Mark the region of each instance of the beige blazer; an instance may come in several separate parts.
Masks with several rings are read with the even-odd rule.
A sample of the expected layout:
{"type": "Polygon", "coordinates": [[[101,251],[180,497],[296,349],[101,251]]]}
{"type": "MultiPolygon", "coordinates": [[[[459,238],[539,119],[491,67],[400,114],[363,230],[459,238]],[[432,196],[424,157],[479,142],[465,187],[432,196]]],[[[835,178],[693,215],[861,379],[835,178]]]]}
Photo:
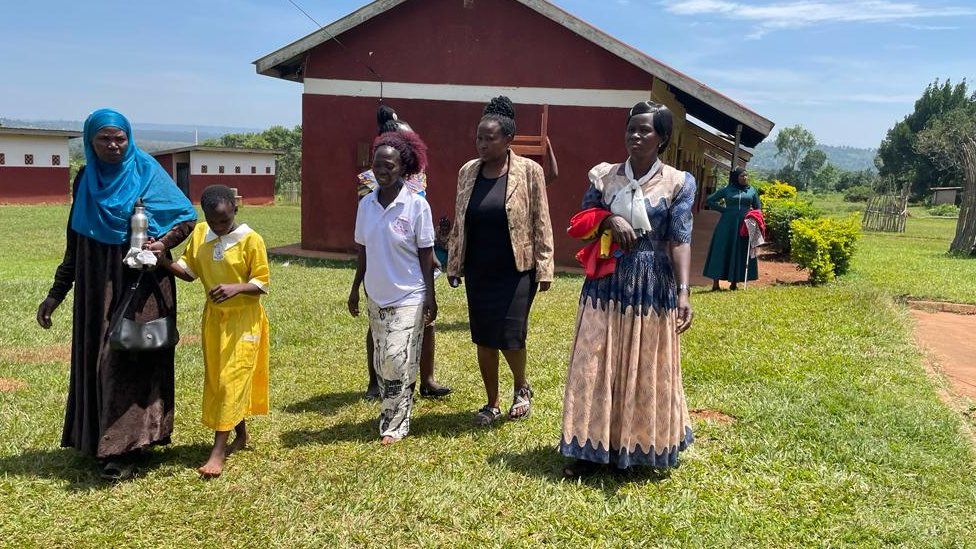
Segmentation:
{"type": "MultiPolygon", "coordinates": [[[[521,272],[536,269],[536,281],[550,283],[553,279],[553,239],[543,169],[536,162],[509,152],[509,166],[506,195],[506,208],[510,236],[517,270],[521,272]]],[[[447,272],[448,276],[463,276],[466,249],[465,216],[475,182],[481,167],[481,160],[475,159],[468,162],[459,170],[455,217],[450,239],[447,272]]]]}

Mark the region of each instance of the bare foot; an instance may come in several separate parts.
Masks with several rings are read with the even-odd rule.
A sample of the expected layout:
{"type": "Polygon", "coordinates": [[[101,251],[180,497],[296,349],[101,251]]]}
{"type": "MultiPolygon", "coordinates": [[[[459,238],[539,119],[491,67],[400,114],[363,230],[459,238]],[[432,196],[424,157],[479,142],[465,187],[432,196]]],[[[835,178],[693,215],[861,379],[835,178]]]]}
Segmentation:
{"type": "Polygon", "coordinates": [[[225,453],[225,457],[230,455],[237,451],[242,450],[246,448],[249,441],[249,436],[246,434],[236,436],[234,440],[226,448],[225,453]]]}
{"type": "Polygon", "coordinates": [[[210,460],[202,466],[198,468],[198,472],[204,479],[216,478],[221,475],[224,463],[224,460],[222,456],[217,456],[211,455],[210,460]]]}
{"type": "Polygon", "coordinates": [[[396,442],[399,440],[391,436],[384,436],[381,440],[381,445],[386,446],[390,445],[396,442]]]}

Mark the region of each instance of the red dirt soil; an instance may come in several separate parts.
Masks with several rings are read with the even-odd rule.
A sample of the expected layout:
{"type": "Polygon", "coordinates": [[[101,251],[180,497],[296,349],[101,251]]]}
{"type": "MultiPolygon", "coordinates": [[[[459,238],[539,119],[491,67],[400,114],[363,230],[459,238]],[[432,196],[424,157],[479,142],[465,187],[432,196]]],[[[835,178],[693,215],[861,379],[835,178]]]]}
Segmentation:
{"type": "Polygon", "coordinates": [[[976,331],[976,314],[959,314],[948,312],[933,312],[913,309],[911,312],[916,321],[915,336],[918,346],[927,352],[941,373],[950,383],[955,394],[976,400],[976,338],[972,338],[976,331]]]}

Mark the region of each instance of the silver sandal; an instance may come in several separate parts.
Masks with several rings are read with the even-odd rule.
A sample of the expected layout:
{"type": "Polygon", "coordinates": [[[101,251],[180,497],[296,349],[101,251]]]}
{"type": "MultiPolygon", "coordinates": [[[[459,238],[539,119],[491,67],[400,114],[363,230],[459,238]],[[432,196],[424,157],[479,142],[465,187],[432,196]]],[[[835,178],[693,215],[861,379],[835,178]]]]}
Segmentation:
{"type": "Polygon", "coordinates": [[[513,404],[509,410],[508,415],[510,420],[517,420],[527,418],[531,413],[531,400],[534,394],[530,387],[527,385],[514,391],[513,404]],[[518,413],[516,412],[524,408],[524,412],[518,413]]]}

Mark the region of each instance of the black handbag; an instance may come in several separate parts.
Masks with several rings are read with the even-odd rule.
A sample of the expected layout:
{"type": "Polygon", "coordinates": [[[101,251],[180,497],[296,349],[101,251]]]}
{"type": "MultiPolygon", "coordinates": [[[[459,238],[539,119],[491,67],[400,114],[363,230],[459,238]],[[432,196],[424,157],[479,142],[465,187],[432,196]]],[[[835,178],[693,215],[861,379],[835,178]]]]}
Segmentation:
{"type": "MultiPolygon", "coordinates": [[[[147,322],[141,322],[125,317],[146,271],[142,271],[134,284],[130,288],[129,293],[116,318],[115,322],[110,331],[109,340],[110,348],[115,351],[148,352],[174,348],[179,340],[179,335],[176,325],[176,318],[172,312],[160,318],[147,322]]],[[[155,277],[151,277],[156,285],[155,291],[159,304],[163,303],[162,295],[155,277]]]]}

